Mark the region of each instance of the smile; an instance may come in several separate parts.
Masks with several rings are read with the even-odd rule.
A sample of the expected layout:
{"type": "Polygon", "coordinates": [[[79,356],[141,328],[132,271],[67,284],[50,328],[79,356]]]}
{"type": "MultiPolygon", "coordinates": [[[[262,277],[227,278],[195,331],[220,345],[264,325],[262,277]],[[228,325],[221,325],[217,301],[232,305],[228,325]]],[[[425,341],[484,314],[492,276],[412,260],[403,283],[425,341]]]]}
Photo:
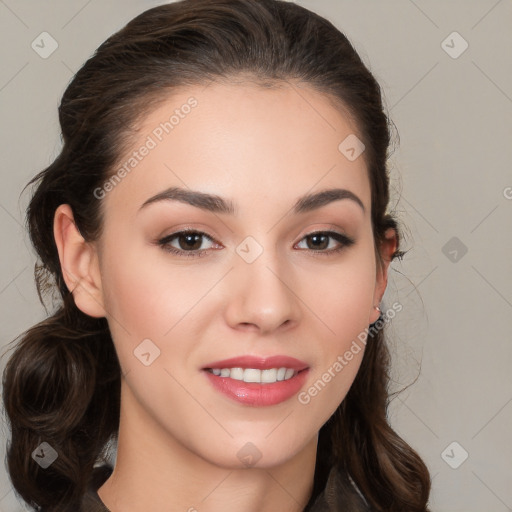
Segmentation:
{"type": "Polygon", "coordinates": [[[243,381],[247,383],[274,383],[280,381],[286,381],[297,375],[298,371],[292,368],[288,368],[284,367],[267,369],[262,370],[254,368],[247,368],[235,367],[233,368],[218,368],[206,369],[210,372],[217,376],[225,377],[236,380],[243,381]]]}
{"type": "Polygon", "coordinates": [[[254,356],[241,356],[239,357],[213,362],[202,368],[203,372],[215,390],[232,400],[245,405],[256,406],[266,406],[275,405],[288,400],[300,391],[304,384],[309,372],[309,366],[304,362],[292,357],[284,356],[259,357],[254,356]]]}

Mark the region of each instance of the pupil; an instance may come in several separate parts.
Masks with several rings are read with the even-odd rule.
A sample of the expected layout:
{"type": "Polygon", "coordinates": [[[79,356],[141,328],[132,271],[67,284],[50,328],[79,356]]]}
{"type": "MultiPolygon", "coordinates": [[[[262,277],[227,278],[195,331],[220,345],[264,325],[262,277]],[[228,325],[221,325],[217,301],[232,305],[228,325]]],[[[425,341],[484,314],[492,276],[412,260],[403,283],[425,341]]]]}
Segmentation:
{"type": "Polygon", "coordinates": [[[199,234],[188,234],[180,236],[182,242],[184,239],[185,241],[186,248],[194,250],[199,249],[201,245],[201,235],[199,234]]]}
{"type": "Polygon", "coordinates": [[[326,245],[325,243],[328,239],[329,238],[325,235],[313,235],[309,238],[313,241],[313,248],[317,248],[324,249],[328,246],[328,242],[326,245]],[[320,240],[320,244],[316,243],[320,240]],[[319,239],[324,239],[322,240],[319,239]]]}

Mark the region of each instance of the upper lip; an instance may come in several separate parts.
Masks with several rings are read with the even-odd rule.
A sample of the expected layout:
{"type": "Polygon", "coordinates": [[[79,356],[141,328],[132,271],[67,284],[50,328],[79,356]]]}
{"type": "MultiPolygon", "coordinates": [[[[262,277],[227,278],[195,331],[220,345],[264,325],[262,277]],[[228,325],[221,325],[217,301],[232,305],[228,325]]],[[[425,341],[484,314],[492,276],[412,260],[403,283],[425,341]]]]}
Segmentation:
{"type": "Polygon", "coordinates": [[[213,368],[221,369],[226,368],[251,368],[263,370],[266,369],[286,367],[299,371],[309,368],[306,363],[295,358],[283,355],[277,355],[268,357],[244,355],[227,359],[216,361],[207,365],[202,369],[213,368]]]}

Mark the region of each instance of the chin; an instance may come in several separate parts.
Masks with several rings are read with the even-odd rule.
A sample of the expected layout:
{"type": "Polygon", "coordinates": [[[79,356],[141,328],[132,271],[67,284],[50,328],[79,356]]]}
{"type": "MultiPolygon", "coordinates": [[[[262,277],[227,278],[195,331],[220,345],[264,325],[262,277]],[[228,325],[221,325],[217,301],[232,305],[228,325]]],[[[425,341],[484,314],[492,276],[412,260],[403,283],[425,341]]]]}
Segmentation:
{"type": "MultiPolygon", "coordinates": [[[[216,448],[214,452],[203,453],[203,458],[216,466],[231,470],[245,468],[268,469],[282,465],[300,454],[312,440],[298,439],[289,439],[289,430],[282,435],[269,433],[252,435],[250,433],[232,438],[219,450],[219,445],[213,441],[212,445],[216,448]]],[[[316,434],[314,437],[316,449],[316,434]]]]}

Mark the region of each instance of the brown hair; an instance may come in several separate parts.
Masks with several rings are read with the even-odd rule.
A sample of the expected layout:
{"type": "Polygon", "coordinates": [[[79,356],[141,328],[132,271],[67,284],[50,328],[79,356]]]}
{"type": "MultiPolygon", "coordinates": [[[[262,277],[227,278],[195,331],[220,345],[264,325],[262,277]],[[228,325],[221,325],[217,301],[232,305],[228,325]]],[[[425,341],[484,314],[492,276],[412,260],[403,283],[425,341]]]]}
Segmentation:
{"type": "MultiPolygon", "coordinates": [[[[3,374],[3,399],[12,434],[7,453],[8,468],[13,485],[27,503],[39,510],[77,510],[94,466],[105,454],[106,442],[117,437],[120,409],[120,368],[106,319],[91,318],[79,310],[64,282],[53,232],[54,212],[60,204],[70,204],[78,230],[87,241],[95,240],[101,235],[102,219],[101,203],[93,193],[115,171],[115,164],[133,139],[135,124],[176,87],[233,79],[240,74],[249,75],[259,83],[270,85],[285,81],[302,82],[332,98],[354,118],[366,148],[364,155],[371,186],[371,216],[376,249],[388,227],[398,228],[395,221],[386,211],[389,200],[387,161],[391,127],[383,108],[380,87],[345,36],[327,20],[292,2],[272,0],[185,0],[146,10],[105,41],[77,73],[65,91],[58,110],[64,146],[55,161],[28,183],[37,186],[27,210],[27,225],[40,261],[35,277],[42,303],[45,290],[54,285],[62,298],[53,315],[24,332],[3,374]],[[43,471],[30,455],[42,441],[47,441],[59,454],[54,463],[43,471]]],[[[345,399],[320,431],[313,494],[306,510],[324,487],[329,470],[335,465],[340,471],[340,492],[345,502],[342,510],[426,511],[430,487],[429,471],[415,451],[393,431],[387,420],[389,355],[381,330],[370,332],[361,367],[345,399]],[[368,504],[363,501],[351,481],[355,483],[368,504]]]]}

